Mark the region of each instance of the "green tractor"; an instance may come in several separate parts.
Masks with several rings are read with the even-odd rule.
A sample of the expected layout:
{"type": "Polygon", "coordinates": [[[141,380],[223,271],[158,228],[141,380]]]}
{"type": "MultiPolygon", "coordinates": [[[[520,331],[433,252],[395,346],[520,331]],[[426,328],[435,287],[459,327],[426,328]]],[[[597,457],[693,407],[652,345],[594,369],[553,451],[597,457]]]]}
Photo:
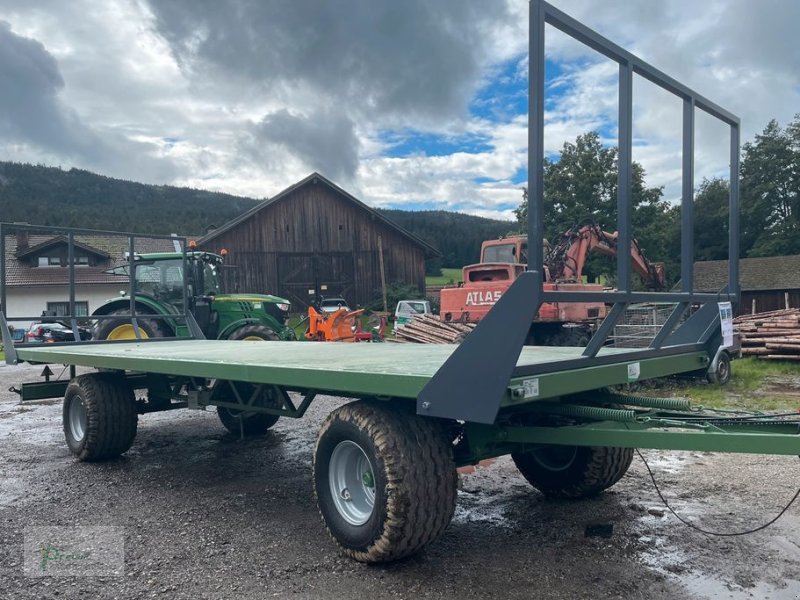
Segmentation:
{"type": "MultiPolygon", "coordinates": [[[[183,313],[184,283],[187,290],[189,309],[207,339],[246,340],[296,340],[295,332],[288,325],[290,304],[288,300],[276,296],[260,294],[228,295],[220,293],[218,271],[224,257],[212,253],[194,251],[186,253],[186,270],[185,274],[182,252],[137,254],[131,262],[107,271],[128,278],[132,267],[135,290],[136,315],[148,315],[136,318],[142,338],[191,336],[188,327],[179,316],[183,313]]],[[[120,315],[119,319],[98,319],[93,330],[93,338],[100,340],[118,340],[137,339],[130,317],[130,299],[126,291],[122,291],[120,297],[107,301],[91,315],[120,315]]]]}

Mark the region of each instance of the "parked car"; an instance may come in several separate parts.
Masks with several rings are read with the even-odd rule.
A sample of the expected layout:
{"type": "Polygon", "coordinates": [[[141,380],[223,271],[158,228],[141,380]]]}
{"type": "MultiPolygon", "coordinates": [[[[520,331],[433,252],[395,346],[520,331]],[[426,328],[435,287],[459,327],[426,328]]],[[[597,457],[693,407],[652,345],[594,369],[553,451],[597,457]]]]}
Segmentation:
{"type": "Polygon", "coordinates": [[[345,299],[341,297],[323,297],[319,303],[319,307],[322,312],[329,313],[333,313],[340,309],[344,309],[350,312],[350,309],[345,299]]]}
{"type": "Polygon", "coordinates": [[[412,318],[428,314],[432,314],[432,310],[430,302],[426,300],[402,300],[398,302],[395,313],[395,329],[403,328],[412,318]]]}
{"type": "MultiPolygon", "coordinates": [[[[36,322],[32,323],[25,334],[25,343],[50,343],[70,341],[74,341],[74,336],[71,328],[65,324],[56,321],[50,322],[36,322]]],[[[91,339],[91,333],[89,329],[82,327],[78,327],[79,336],[81,340],[87,340],[91,339]]]]}
{"type": "Polygon", "coordinates": [[[9,325],[9,331],[14,345],[24,343],[25,339],[26,329],[24,328],[16,328],[9,325]]]}

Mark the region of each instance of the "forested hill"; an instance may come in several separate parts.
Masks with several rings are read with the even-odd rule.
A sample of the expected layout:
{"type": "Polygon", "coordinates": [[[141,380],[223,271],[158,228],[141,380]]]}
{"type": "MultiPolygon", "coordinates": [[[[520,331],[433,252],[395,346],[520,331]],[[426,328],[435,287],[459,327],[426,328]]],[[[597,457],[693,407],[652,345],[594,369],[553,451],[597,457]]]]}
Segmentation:
{"type": "Polygon", "coordinates": [[[481,241],[489,239],[494,239],[516,231],[519,225],[515,222],[490,219],[461,213],[442,211],[409,211],[385,209],[379,209],[381,213],[402,227],[428,242],[442,252],[441,266],[450,267],[459,267],[479,261],[481,241]]]}
{"type": "MultiPolygon", "coordinates": [[[[78,169],[64,170],[57,168],[0,161],[0,221],[145,233],[201,235],[212,225],[218,227],[249,209],[260,200],[189,188],[150,185],[106,177],[78,169]]],[[[443,256],[442,266],[459,267],[477,260],[481,241],[505,234],[515,227],[515,223],[441,211],[414,212],[398,210],[381,210],[387,217],[440,250],[443,256]]]]}

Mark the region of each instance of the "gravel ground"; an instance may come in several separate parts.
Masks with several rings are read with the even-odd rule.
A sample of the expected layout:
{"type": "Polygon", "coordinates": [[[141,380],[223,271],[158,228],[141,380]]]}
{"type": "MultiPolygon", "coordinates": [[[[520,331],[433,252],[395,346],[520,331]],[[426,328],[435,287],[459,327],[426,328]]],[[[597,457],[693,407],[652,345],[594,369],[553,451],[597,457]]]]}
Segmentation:
{"type": "MultiPolygon", "coordinates": [[[[212,412],[177,411],[141,416],[136,444],[123,458],[99,464],[81,464],[71,457],[62,438],[59,401],[20,406],[9,386],[36,379],[41,367],[0,367],[0,598],[425,598],[745,598],[800,599],[800,507],[792,507],[775,526],[746,537],[710,537],[691,530],[665,512],[638,458],[622,482],[598,498],[574,502],[546,501],[520,477],[507,457],[462,478],[456,517],[444,537],[414,558],[386,566],[365,566],[340,557],[326,533],[314,503],[310,478],[311,448],[323,417],[343,400],[327,397],[317,399],[304,420],[281,420],[265,438],[241,440],[227,433],[212,412]],[[23,572],[23,534],[26,527],[49,525],[100,525],[124,527],[124,575],[117,577],[27,577],[23,572]],[[587,527],[598,525],[611,537],[587,535],[587,527]]],[[[741,530],[770,519],[789,500],[800,482],[798,458],[647,452],[646,456],[666,494],[680,513],[710,529],[741,530]]]]}

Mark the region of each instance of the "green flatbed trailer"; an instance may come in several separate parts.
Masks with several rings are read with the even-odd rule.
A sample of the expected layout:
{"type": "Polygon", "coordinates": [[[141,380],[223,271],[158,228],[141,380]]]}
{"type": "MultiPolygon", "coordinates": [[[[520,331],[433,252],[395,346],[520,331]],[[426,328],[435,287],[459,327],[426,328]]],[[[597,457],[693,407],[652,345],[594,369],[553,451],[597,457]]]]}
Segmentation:
{"type": "MultiPolygon", "coordinates": [[[[172,339],[108,342],[79,342],[74,306],[74,266],[70,266],[70,317],[76,341],[72,343],[14,347],[1,309],[0,324],[9,364],[22,361],[71,365],[69,380],[22,384],[22,401],[64,396],[63,421],[67,445],[80,460],[94,461],[117,457],[133,445],[139,413],[215,407],[224,427],[241,436],[265,433],[280,418],[301,418],[319,393],[354,399],[331,413],[321,426],[313,453],[313,482],[318,505],[330,534],[346,555],[364,562],[389,561],[413,554],[443,534],[455,510],[457,466],[474,464],[483,459],[509,454],[523,476],[546,496],[578,498],[596,494],[615,484],[628,471],[635,448],[649,448],[800,455],[800,417],[698,410],[687,399],[638,397],[611,392],[612,386],[712,367],[724,351],[720,317],[738,297],[738,193],[739,119],[540,0],[531,2],[529,238],[542,240],[543,204],[544,25],[551,24],[620,64],[620,114],[618,220],[620,247],[631,244],[631,162],[632,76],[635,71],[684,100],[684,197],[682,201],[681,291],[664,293],[636,292],[631,287],[630,255],[621,252],[617,258],[617,292],[544,292],[541,243],[529,245],[529,269],[520,276],[460,346],[184,340],[172,339]],[[728,286],[715,295],[693,291],[692,160],[695,110],[702,110],[731,127],[730,261],[728,286]],[[523,347],[528,327],[543,302],[613,302],[609,315],[585,348],[523,347]],[[675,308],[648,348],[635,350],[607,348],[604,343],[628,304],[649,301],[674,303],[675,308]],[[76,376],[76,366],[96,368],[97,372],[76,376]],[[133,390],[146,390],[146,402],[137,402],[133,390]]],[[[0,306],[6,307],[4,241],[8,226],[0,223],[0,306]]],[[[190,313],[179,315],[195,338],[203,338],[190,313]]],[[[129,319],[137,328],[135,305],[131,302],[129,319]]],[[[74,232],[60,232],[68,238],[72,256],[74,232]]],[[[131,255],[137,235],[129,234],[131,255]]]]}

